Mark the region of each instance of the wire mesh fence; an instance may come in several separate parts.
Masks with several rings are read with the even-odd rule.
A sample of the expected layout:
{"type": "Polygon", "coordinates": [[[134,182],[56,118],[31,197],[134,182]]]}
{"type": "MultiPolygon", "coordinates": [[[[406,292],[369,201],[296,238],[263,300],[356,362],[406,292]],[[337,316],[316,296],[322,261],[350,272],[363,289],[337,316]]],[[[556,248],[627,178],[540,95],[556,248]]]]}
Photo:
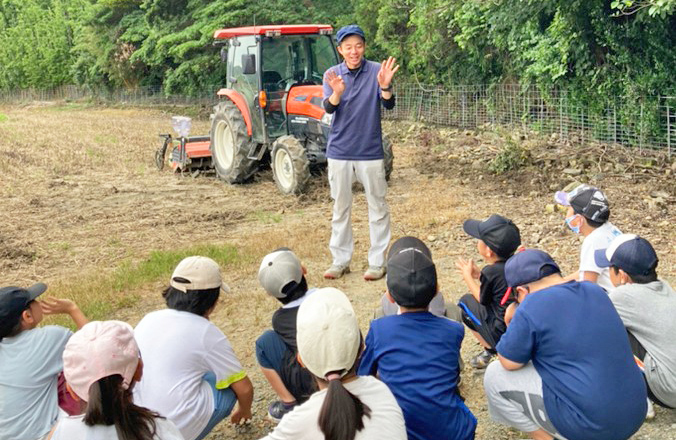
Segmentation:
{"type": "MultiPolygon", "coordinates": [[[[418,121],[443,126],[471,129],[505,126],[530,130],[546,134],[556,134],[560,139],[575,142],[594,141],[646,149],[663,149],[671,156],[676,150],[676,95],[664,96],[650,96],[637,100],[616,100],[590,106],[577,104],[565,91],[555,90],[543,92],[535,88],[518,85],[492,85],[425,86],[411,83],[395,84],[398,105],[391,111],[383,111],[385,119],[418,121]]],[[[64,86],[49,90],[25,90],[0,91],[0,102],[11,103],[34,101],[77,101],[86,99],[109,103],[141,105],[212,105],[217,101],[216,92],[221,86],[215,85],[202,88],[199,93],[190,95],[172,93],[161,87],[143,87],[131,90],[112,90],[73,86],[64,86]]]]}

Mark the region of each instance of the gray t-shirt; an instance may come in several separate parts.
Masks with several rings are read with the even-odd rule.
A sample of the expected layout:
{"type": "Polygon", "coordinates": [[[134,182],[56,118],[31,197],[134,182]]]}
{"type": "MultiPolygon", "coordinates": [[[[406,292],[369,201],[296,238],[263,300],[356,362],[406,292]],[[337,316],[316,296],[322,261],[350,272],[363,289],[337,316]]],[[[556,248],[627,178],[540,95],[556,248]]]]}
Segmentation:
{"type": "Polygon", "coordinates": [[[62,358],[65,345],[73,332],[61,326],[46,326],[41,328],[23,331],[17,336],[3,338],[0,344],[0,440],[33,440],[43,436],[50,431],[58,416],[58,398],[57,394],[58,376],[63,369],[62,358]]]}
{"type": "Polygon", "coordinates": [[[676,293],[666,281],[661,280],[646,284],[626,284],[613,289],[609,295],[623,322],[628,331],[635,336],[647,352],[644,362],[646,379],[651,390],[660,401],[672,407],[676,407],[676,342],[676,321],[673,316],[676,312],[676,293]]]}

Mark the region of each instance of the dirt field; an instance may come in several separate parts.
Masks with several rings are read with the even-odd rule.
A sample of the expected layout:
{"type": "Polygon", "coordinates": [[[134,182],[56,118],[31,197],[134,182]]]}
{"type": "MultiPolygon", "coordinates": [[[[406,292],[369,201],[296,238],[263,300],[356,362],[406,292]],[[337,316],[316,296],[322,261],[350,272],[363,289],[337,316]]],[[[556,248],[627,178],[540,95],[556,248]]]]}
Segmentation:
{"type": "MultiPolygon", "coordinates": [[[[236,246],[240,258],[223,271],[233,294],[223,299],[212,320],[227,334],[255,385],[254,421],[241,429],[222,423],[209,439],[258,439],[273,426],[263,418],[272,396],[256,366],[253,341],[267,327],[277,304],[258,287],[256,276],[260,257],[280,245],[292,247],[308,267],[310,286],[334,286],[346,292],[353,302],[364,331],[384,289],[384,282],[365,283],[360,275],[367,266],[368,228],[364,195],[356,192],[353,219],[356,247],[351,274],[336,282],[325,282],[320,276],[330,263],[329,245],[331,204],[325,175],[314,179],[309,194],[298,198],[280,196],[267,169],[250,184],[229,187],[211,176],[185,177],[154,169],[153,153],[160,144],[156,134],[170,132],[170,111],[120,108],[116,109],[46,104],[0,108],[0,165],[0,195],[4,203],[0,213],[0,285],[27,284],[42,280],[67,292],[84,279],[96,289],[96,280],[124,265],[144,261],[152,251],[169,251],[203,244],[236,246]]],[[[639,165],[625,162],[626,154],[598,148],[586,150],[585,157],[576,156],[579,148],[556,143],[556,139],[541,140],[524,137],[521,144],[529,153],[530,166],[518,172],[497,177],[486,171],[486,165],[504,143],[498,134],[434,130],[401,122],[385,126],[394,142],[395,164],[389,192],[393,236],[416,235],[431,245],[446,300],[455,301],[466,291],[454,265],[458,256],[477,258],[474,240],[462,233],[462,220],[498,213],[511,217],[521,229],[524,245],[548,250],[567,272],[574,270],[581,241],[566,229],[562,214],[551,207],[553,193],[574,179],[588,179],[604,188],[612,204],[612,220],[622,231],[639,233],[653,242],[660,257],[659,275],[676,283],[674,192],[674,164],[663,158],[639,165]]],[[[521,435],[490,422],[483,397],[482,376],[465,367],[461,391],[479,422],[477,439],[517,439],[521,435]]],[[[139,286],[127,300],[114,305],[110,318],[123,319],[134,325],[147,312],[163,306],[159,292],[167,280],[161,279],[139,286]]],[[[676,412],[658,409],[656,419],[644,425],[634,439],[676,439],[676,412]]],[[[469,334],[462,347],[466,362],[481,350],[469,334]]],[[[196,121],[193,134],[208,133],[208,121],[196,121]]]]}

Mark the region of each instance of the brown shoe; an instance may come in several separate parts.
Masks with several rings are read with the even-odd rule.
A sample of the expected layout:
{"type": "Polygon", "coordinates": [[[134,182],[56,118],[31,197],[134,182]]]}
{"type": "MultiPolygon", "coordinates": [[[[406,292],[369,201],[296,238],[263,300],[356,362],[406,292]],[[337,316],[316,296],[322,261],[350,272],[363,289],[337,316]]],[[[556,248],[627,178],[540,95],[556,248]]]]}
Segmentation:
{"type": "Polygon", "coordinates": [[[324,273],[324,278],[329,279],[339,279],[344,275],[350,273],[350,268],[346,265],[338,265],[332,264],[330,268],[324,273]]]}

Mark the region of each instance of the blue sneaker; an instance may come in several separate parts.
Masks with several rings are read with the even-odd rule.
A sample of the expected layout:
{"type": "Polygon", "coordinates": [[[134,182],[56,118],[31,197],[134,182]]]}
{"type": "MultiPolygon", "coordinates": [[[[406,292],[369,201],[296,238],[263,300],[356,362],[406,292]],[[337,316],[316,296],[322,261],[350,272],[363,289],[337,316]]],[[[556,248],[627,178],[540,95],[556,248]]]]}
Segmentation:
{"type": "Polygon", "coordinates": [[[278,423],[283,417],[283,416],[291,411],[297,406],[297,402],[287,403],[280,401],[274,401],[269,405],[268,410],[268,418],[278,423]]]}

